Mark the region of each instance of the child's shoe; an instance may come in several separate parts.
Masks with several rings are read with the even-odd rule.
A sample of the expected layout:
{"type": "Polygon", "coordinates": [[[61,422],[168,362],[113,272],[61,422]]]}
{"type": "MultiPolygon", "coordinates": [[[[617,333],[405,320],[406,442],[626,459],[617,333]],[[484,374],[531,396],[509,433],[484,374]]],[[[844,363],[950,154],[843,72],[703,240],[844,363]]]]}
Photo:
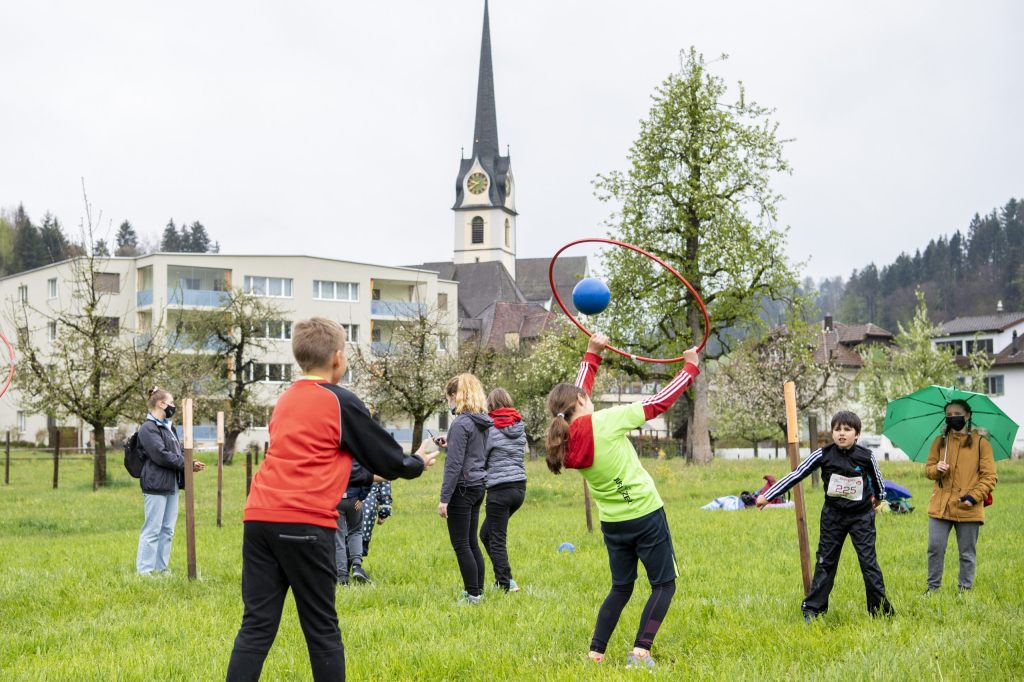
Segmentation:
{"type": "Polygon", "coordinates": [[[630,652],[627,657],[626,668],[643,669],[653,672],[655,666],[655,662],[649,653],[645,654],[638,654],[634,652],[630,652]]]}
{"type": "Polygon", "coordinates": [[[508,592],[516,592],[520,591],[520,588],[514,579],[509,579],[509,585],[508,592]]]}
{"type": "Polygon", "coordinates": [[[591,662],[601,664],[604,660],[604,653],[594,651],[590,651],[588,654],[588,658],[591,662]]]}
{"type": "Polygon", "coordinates": [[[362,567],[361,564],[354,564],[351,568],[350,573],[351,577],[355,582],[366,583],[371,583],[372,580],[362,567]]]}
{"type": "Polygon", "coordinates": [[[458,600],[459,604],[477,605],[481,603],[482,599],[482,595],[469,595],[467,591],[463,590],[460,594],[458,600]]]}

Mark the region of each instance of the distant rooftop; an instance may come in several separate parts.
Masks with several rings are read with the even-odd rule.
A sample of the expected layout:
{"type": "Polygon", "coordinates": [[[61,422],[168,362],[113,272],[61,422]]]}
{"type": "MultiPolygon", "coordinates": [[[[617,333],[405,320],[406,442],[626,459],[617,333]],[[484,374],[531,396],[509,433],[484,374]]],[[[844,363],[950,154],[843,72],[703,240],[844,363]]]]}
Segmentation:
{"type": "Polygon", "coordinates": [[[1002,332],[1015,325],[1024,322],[1024,312],[1005,312],[980,316],[960,317],[940,324],[942,335],[957,335],[990,332],[1002,332]]]}

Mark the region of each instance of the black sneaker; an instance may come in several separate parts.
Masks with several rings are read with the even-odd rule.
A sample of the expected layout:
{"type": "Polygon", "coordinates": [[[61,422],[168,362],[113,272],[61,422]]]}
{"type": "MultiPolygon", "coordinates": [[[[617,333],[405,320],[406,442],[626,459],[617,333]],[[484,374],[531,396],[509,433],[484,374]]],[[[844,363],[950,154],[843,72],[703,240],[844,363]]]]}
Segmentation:
{"type": "Polygon", "coordinates": [[[352,566],[350,573],[352,579],[358,582],[365,583],[373,582],[371,578],[364,570],[360,564],[357,564],[352,566]]]}

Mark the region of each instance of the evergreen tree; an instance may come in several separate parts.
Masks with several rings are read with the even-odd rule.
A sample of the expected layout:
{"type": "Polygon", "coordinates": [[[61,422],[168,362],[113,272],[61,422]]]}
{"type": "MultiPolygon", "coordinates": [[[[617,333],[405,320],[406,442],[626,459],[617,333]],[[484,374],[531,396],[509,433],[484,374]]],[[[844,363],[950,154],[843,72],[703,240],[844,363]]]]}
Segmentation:
{"type": "Polygon", "coordinates": [[[47,263],[46,251],[38,228],[32,223],[23,206],[20,203],[14,215],[14,268],[12,272],[20,272],[41,266],[47,263]]]}
{"type": "Polygon", "coordinates": [[[69,243],[57,218],[48,212],[44,217],[43,224],[40,229],[41,241],[49,263],[53,263],[65,260],[69,257],[69,243]]]}
{"type": "Polygon", "coordinates": [[[187,248],[182,249],[189,252],[196,253],[206,253],[210,251],[211,240],[204,226],[199,221],[195,221],[186,229],[185,225],[182,228],[182,241],[187,240],[187,248]]]}
{"type": "Polygon", "coordinates": [[[120,226],[116,238],[116,247],[115,255],[120,256],[135,256],[139,255],[138,236],[135,230],[129,221],[125,220],[120,226]]]}
{"type": "Polygon", "coordinates": [[[182,251],[181,236],[178,231],[173,219],[171,219],[166,226],[163,233],[160,248],[161,252],[173,253],[182,251]]]}
{"type": "Polygon", "coordinates": [[[14,272],[14,241],[15,235],[14,226],[8,215],[4,211],[0,210],[0,276],[4,276],[14,272]]]}
{"type": "Polygon", "coordinates": [[[110,257],[110,252],[109,247],[104,239],[100,239],[95,242],[93,249],[93,257],[110,257]]]}

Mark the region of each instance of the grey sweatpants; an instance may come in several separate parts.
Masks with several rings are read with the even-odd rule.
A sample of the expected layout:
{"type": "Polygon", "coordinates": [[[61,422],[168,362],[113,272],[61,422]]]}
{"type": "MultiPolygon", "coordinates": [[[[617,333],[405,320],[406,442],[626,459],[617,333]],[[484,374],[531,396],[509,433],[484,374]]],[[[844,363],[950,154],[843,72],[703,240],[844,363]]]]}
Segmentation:
{"type": "Polygon", "coordinates": [[[359,499],[355,497],[341,499],[337,507],[339,514],[338,525],[335,541],[335,555],[337,575],[340,581],[347,581],[349,576],[349,566],[357,564],[361,565],[363,540],[362,525],[362,509],[356,511],[354,507],[359,499]]]}
{"type": "Polygon", "coordinates": [[[959,569],[958,586],[969,590],[973,586],[976,564],[976,547],[981,522],[956,522],[933,518],[929,518],[928,555],[928,589],[938,589],[941,584],[946,550],[950,530],[955,528],[959,555],[959,569]]]}

